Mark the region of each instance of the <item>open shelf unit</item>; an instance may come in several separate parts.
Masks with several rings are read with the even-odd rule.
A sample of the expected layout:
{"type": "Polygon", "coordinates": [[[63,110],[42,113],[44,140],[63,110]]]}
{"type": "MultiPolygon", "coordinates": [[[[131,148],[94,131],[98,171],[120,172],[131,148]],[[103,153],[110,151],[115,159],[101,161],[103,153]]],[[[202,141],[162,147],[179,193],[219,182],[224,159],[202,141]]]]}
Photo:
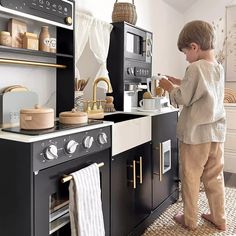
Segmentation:
{"type": "MultiPolygon", "coordinates": [[[[2,54],[0,60],[0,67],[5,64],[12,65],[20,67],[25,66],[29,66],[36,67],[40,66],[55,69],[56,71],[56,116],[58,116],[60,112],[74,109],[74,40],[74,30],[69,29],[60,27],[55,25],[50,25],[52,36],[56,38],[56,53],[21,48],[9,47],[0,45],[0,53],[2,54]],[[54,59],[53,62],[47,62],[50,58],[54,59]],[[27,56],[30,56],[28,60],[27,56]]],[[[46,23],[38,22],[34,20],[27,19],[22,16],[15,16],[5,13],[0,12],[0,30],[6,30],[7,21],[11,18],[15,18],[24,21],[29,27],[29,32],[33,32],[39,35],[40,29],[46,23]]]]}

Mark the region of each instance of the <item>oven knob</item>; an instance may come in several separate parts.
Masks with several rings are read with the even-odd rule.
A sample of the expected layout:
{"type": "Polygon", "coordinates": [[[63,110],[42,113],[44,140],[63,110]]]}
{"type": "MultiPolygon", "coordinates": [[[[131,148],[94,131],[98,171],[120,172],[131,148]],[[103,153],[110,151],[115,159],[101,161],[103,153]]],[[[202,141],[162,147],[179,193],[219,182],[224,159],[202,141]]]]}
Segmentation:
{"type": "Polygon", "coordinates": [[[70,140],[66,145],[65,149],[68,154],[73,154],[76,150],[78,143],[76,141],[72,140],[70,140]]]}
{"type": "Polygon", "coordinates": [[[102,132],[104,133],[99,134],[98,136],[98,140],[99,144],[101,144],[102,145],[107,143],[108,141],[107,142],[107,137],[106,133],[102,132]]]}
{"type": "Polygon", "coordinates": [[[131,67],[131,74],[134,75],[134,68],[131,67]]]}
{"type": "Polygon", "coordinates": [[[127,74],[130,75],[131,73],[131,68],[129,66],[127,69],[127,74]]]}
{"type": "Polygon", "coordinates": [[[88,136],[84,138],[83,142],[83,146],[87,149],[91,148],[92,144],[93,144],[94,138],[90,136],[88,136]]]}
{"type": "Polygon", "coordinates": [[[52,160],[58,158],[57,149],[58,148],[54,145],[51,145],[47,147],[45,153],[45,158],[48,160],[52,160]]]}
{"type": "Polygon", "coordinates": [[[127,74],[129,75],[133,75],[134,73],[134,69],[132,67],[128,67],[127,70],[127,74]]]}
{"type": "Polygon", "coordinates": [[[72,25],[72,17],[69,16],[65,18],[65,23],[68,25],[72,25]]]}

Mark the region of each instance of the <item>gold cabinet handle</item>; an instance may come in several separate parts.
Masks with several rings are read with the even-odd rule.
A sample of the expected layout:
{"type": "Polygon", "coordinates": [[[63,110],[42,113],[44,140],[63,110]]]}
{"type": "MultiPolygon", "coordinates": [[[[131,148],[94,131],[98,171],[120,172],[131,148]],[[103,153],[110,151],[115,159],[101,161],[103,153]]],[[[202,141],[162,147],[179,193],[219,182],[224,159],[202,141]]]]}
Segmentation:
{"type": "Polygon", "coordinates": [[[56,64],[43,62],[34,61],[20,60],[16,59],[12,59],[0,58],[0,63],[11,64],[18,64],[25,65],[36,66],[51,67],[56,68],[60,68],[62,69],[68,67],[65,65],[56,64]]]}
{"type": "Polygon", "coordinates": [[[133,159],[132,163],[133,164],[128,166],[131,167],[133,170],[133,180],[129,180],[129,182],[133,183],[133,189],[136,189],[136,161],[134,160],[133,159]]]}
{"type": "Polygon", "coordinates": [[[139,164],[139,176],[136,177],[139,178],[139,183],[142,184],[143,182],[143,167],[142,156],[140,156],[139,159],[140,160],[136,162],[139,164]]]}
{"type": "Polygon", "coordinates": [[[163,159],[162,154],[162,143],[160,143],[159,146],[159,159],[160,157],[159,162],[159,179],[161,183],[162,180],[162,163],[163,159]]]}

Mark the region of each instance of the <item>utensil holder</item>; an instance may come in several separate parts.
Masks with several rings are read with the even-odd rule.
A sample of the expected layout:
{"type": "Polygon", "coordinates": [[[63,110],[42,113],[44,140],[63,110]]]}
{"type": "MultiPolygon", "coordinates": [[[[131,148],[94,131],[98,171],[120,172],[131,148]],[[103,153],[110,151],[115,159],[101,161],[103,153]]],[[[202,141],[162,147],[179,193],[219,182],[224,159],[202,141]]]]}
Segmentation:
{"type": "Polygon", "coordinates": [[[82,91],[75,91],[74,107],[76,110],[77,111],[84,111],[84,92],[82,91]]]}

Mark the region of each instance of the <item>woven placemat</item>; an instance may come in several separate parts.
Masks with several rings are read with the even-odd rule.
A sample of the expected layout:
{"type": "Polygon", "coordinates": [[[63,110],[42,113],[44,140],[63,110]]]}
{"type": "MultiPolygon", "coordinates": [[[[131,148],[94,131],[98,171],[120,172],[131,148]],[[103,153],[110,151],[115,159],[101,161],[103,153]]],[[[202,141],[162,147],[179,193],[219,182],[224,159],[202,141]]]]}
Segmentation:
{"type": "Polygon", "coordinates": [[[154,221],[154,223],[147,228],[143,235],[144,236],[159,236],[157,235],[164,236],[213,236],[217,235],[222,236],[220,235],[236,236],[236,188],[226,188],[226,204],[227,226],[227,231],[223,232],[216,229],[212,224],[205,221],[200,217],[202,213],[207,213],[209,208],[208,209],[208,204],[205,193],[202,187],[199,194],[199,203],[198,226],[195,231],[190,231],[185,229],[179,225],[173,220],[173,216],[178,212],[182,212],[183,208],[183,203],[181,197],[178,202],[170,206],[158,219],[154,221]]]}
{"type": "Polygon", "coordinates": [[[229,88],[225,88],[224,101],[226,103],[236,103],[236,92],[233,90],[229,88]]]}

